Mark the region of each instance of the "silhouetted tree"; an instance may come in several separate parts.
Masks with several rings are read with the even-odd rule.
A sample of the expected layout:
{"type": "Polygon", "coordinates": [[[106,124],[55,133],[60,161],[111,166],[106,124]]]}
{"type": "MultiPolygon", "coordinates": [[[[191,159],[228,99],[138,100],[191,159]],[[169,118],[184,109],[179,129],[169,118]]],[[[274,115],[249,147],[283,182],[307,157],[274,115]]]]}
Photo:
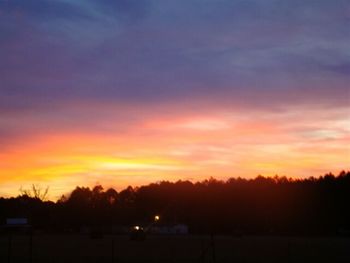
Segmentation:
{"type": "Polygon", "coordinates": [[[165,181],[136,188],[130,186],[118,193],[112,187],[105,191],[100,184],[91,189],[87,187],[76,187],[70,195],[61,197],[56,203],[45,202],[41,191],[34,191],[34,195],[24,192],[16,198],[0,198],[0,218],[4,221],[5,217],[21,216],[26,215],[31,218],[35,226],[60,230],[67,229],[78,229],[83,226],[130,225],[136,222],[146,222],[151,220],[155,214],[161,214],[163,224],[184,223],[189,225],[192,232],[197,233],[213,233],[236,234],[240,233],[263,234],[335,234],[344,230],[350,231],[350,212],[347,208],[350,200],[350,172],[342,171],[337,177],[330,173],[318,178],[292,179],[285,177],[267,177],[259,176],[254,179],[231,178],[226,181],[222,181],[210,178],[201,182],[179,181],[174,183],[165,181]]]}

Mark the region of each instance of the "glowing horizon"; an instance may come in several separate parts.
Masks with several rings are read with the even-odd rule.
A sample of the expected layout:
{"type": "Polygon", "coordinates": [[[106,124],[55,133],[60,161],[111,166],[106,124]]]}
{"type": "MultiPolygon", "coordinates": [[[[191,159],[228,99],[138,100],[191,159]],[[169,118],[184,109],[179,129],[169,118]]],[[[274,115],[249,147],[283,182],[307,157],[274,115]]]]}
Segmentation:
{"type": "MultiPolygon", "coordinates": [[[[138,115],[138,120],[125,124],[114,124],[108,114],[106,118],[111,124],[108,129],[96,128],[92,130],[79,130],[79,124],[72,127],[66,127],[61,131],[44,131],[42,135],[37,133],[28,136],[26,140],[7,148],[1,153],[0,174],[1,181],[0,190],[1,195],[16,195],[20,186],[27,187],[33,183],[50,186],[50,197],[55,200],[62,194],[67,193],[77,186],[92,186],[97,183],[119,189],[132,185],[137,186],[162,180],[191,180],[198,181],[212,177],[225,180],[230,177],[246,177],[283,175],[302,178],[321,175],[330,172],[339,172],[345,168],[350,152],[347,146],[350,142],[350,126],[344,126],[348,112],[338,110],[333,112],[320,109],[309,110],[299,111],[265,112],[263,116],[258,116],[256,111],[242,115],[234,112],[214,112],[210,115],[201,116],[201,114],[189,115],[177,110],[170,115],[160,113],[152,117],[145,111],[144,116],[138,115]]],[[[43,126],[42,118],[38,115],[36,120],[32,119],[33,125],[43,126]]],[[[105,109],[99,107],[102,116],[105,109]]],[[[71,113],[75,109],[65,109],[71,113]]],[[[133,118],[131,111],[128,117],[133,118]]],[[[115,112],[121,110],[116,107],[115,112]]]]}

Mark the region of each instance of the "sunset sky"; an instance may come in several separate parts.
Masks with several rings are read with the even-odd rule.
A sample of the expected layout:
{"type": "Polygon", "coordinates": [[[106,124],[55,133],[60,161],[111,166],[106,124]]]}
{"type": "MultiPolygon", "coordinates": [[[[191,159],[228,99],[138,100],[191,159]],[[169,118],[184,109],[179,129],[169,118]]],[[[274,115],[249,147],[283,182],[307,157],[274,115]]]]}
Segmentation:
{"type": "Polygon", "coordinates": [[[99,183],[106,187],[112,186],[119,190],[129,185],[135,186],[163,180],[202,180],[211,176],[220,179],[239,176],[252,178],[260,174],[266,176],[282,175],[301,178],[350,170],[350,0],[97,0],[0,0],[0,196],[19,195],[19,187],[27,188],[33,183],[50,187],[50,198],[54,200],[78,186],[92,186],[99,183]]]}

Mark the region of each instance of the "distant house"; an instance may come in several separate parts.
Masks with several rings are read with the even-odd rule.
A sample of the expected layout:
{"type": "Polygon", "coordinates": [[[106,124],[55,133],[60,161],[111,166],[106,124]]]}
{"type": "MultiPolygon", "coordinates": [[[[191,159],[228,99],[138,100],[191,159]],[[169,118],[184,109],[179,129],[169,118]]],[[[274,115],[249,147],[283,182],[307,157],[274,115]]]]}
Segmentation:
{"type": "Polygon", "coordinates": [[[164,225],[152,226],[150,230],[150,233],[154,234],[169,235],[186,235],[189,233],[189,229],[187,225],[183,224],[177,224],[173,225],[164,225]]]}
{"type": "Polygon", "coordinates": [[[178,225],[174,225],[173,228],[174,229],[176,234],[187,234],[189,233],[189,229],[187,225],[183,224],[176,224],[178,225]]]}

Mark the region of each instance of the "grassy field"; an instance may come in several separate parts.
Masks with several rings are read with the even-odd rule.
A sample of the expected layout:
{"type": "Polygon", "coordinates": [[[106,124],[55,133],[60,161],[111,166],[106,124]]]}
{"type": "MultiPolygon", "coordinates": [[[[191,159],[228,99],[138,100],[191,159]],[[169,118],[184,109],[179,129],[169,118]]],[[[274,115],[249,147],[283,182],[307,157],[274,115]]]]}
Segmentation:
{"type": "Polygon", "coordinates": [[[34,235],[32,241],[32,250],[29,236],[11,236],[11,246],[9,246],[10,237],[6,236],[0,236],[0,262],[10,262],[14,263],[25,262],[37,263],[82,262],[111,262],[211,262],[333,262],[350,262],[350,238],[336,238],[272,237],[230,237],[218,236],[214,237],[214,250],[209,236],[148,236],[145,241],[130,241],[128,236],[108,236],[98,239],[92,239],[86,235],[34,235]]]}

